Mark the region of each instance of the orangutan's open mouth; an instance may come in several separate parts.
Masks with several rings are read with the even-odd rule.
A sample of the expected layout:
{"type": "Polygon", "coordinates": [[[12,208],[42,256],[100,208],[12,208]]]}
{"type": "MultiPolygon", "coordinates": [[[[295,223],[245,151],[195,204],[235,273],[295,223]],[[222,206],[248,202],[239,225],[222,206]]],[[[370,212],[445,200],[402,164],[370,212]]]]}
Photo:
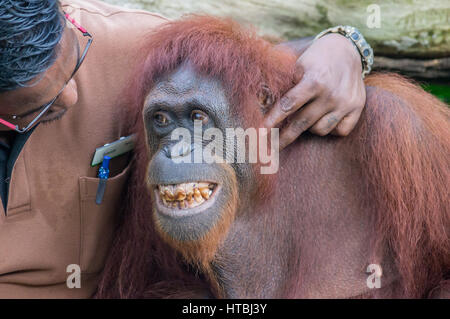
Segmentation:
{"type": "Polygon", "coordinates": [[[208,182],[192,182],[186,183],[164,185],[158,185],[156,191],[160,203],[165,207],[173,209],[186,210],[201,206],[208,202],[213,201],[217,184],[208,182]]]}

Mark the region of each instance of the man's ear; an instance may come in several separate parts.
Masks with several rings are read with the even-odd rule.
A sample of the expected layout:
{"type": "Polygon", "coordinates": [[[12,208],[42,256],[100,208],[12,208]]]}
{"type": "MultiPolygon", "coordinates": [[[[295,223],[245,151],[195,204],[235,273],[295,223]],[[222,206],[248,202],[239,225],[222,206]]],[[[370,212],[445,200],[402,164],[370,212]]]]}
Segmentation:
{"type": "Polygon", "coordinates": [[[261,109],[264,114],[269,110],[274,103],[274,98],[272,92],[269,87],[265,84],[262,84],[260,88],[257,93],[257,98],[261,109]]]}

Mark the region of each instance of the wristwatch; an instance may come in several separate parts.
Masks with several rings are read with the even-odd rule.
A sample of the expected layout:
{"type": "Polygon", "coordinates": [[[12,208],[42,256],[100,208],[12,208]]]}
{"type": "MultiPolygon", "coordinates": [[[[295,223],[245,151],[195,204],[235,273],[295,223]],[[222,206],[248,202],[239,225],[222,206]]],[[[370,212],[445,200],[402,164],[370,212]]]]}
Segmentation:
{"type": "Polygon", "coordinates": [[[325,30],[321,32],[316,36],[314,40],[318,39],[329,33],[337,33],[342,35],[348,38],[356,47],[360,55],[363,68],[362,75],[363,78],[370,73],[373,62],[374,57],[372,48],[366,41],[361,33],[355,27],[349,26],[337,26],[325,30]]]}

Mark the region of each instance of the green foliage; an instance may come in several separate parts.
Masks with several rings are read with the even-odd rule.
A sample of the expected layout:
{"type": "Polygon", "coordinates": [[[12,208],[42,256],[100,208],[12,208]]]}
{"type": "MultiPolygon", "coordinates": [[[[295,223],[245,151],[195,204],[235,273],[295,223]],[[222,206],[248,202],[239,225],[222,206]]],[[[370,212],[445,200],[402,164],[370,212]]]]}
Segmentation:
{"type": "Polygon", "coordinates": [[[450,85],[438,84],[423,84],[422,87],[428,92],[436,96],[443,101],[448,104],[449,108],[450,106],[450,85]]]}

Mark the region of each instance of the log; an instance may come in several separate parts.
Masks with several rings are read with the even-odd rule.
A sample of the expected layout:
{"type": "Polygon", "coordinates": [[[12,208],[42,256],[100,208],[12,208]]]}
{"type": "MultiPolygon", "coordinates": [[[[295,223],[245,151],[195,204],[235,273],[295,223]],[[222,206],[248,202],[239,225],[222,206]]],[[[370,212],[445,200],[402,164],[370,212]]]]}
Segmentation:
{"type": "Polygon", "coordinates": [[[270,0],[165,0],[103,0],[108,2],[124,6],[144,9],[160,13],[170,18],[176,18],[188,13],[202,13],[233,18],[242,23],[255,25],[261,34],[286,40],[290,40],[315,35],[324,29],[341,24],[355,26],[361,31],[374,49],[375,57],[375,69],[400,71],[404,74],[412,76],[418,75],[423,78],[438,77],[450,77],[448,62],[450,55],[450,1],[434,0],[387,0],[376,3],[372,0],[270,0]]]}
{"type": "Polygon", "coordinates": [[[450,84],[450,57],[424,60],[416,59],[410,59],[406,58],[402,59],[397,59],[377,56],[374,60],[373,71],[386,71],[399,73],[413,78],[429,80],[442,79],[442,83],[450,84]]]}
{"type": "Polygon", "coordinates": [[[360,29],[374,49],[377,55],[387,56],[425,58],[433,58],[450,56],[450,1],[432,0],[411,1],[407,0],[391,0],[379,1],[378,5],[380,16],[380,24],[377,28],[375,17],[377,7],[373,7],[374,0],[300,0],[220,0],[107,0],[108,2],[140,8],[158,12],[171,18],[175,18],[187,13],[204,13],[222,16],[230,16],[241,22],[254,24],[265,35],[280,37],[287,40],[315,35],[325,28],[341,24],[354,26],[360,29]]]}

